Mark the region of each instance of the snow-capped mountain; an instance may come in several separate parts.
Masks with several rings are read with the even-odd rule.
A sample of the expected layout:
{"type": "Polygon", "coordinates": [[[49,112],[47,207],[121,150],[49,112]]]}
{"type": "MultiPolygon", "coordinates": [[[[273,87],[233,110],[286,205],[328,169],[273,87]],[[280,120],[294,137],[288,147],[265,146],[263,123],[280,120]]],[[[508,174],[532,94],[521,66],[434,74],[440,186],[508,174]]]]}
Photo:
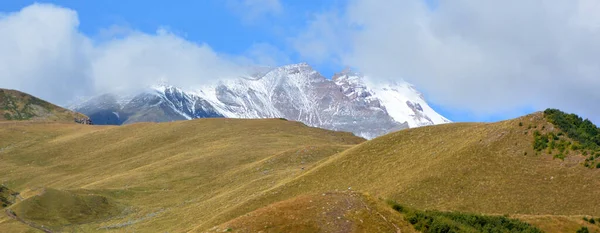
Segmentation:
{"type": "Polygon", "coordinates": [[[76,104],[71,108],[90,116],[95,124],[124,124],[145,121],[153,121],[157,122],[215,117],[240,118],[284,118],[290,120],[299,121],[311,126],[342,131],[347,131],[366,138],[371,138],[405,128],[450,122],[430,108],[420,93],[405,81],[382,85],[373,85],[362,75],[346,70],[337,74],[330,80],[321,75],[307,64],[301,63],[264,70],[245,77],[232,80],[223,80],[214,85],[206,85],[194,90],[185,90],[165,84],[155,85],[135,95],[104,94],[76,104]]]}

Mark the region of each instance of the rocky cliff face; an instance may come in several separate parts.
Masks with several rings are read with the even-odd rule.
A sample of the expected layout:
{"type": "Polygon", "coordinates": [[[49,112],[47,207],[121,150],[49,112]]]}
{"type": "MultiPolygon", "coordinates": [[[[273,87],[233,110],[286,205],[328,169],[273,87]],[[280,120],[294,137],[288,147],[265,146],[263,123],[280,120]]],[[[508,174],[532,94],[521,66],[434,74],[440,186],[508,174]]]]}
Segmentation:
{"type": "Polygon", "coordinates": [[[214,85],[207,85],[194,90],[185,90],[164,84],[154,86],[132,96],[113,94],[104,94],[79,103],[71,108],[90,116],[96,124],[124,124],[145,121],[153,121],[157,122],[214,117],[243,118],[285,118],[289,120],[299,121],[311,126],[341,131],[347,131],[363,137],[370,138],[405,128],[449,122],[430,108],[424,100],[421,94],[409,84],[404,82],[381,85],[372,85],[367,82],[365,77],[347,70],[337,74],[331,80],[324,77],[304,63],[274,68],[234,80],[223,80],[214,85]]]}

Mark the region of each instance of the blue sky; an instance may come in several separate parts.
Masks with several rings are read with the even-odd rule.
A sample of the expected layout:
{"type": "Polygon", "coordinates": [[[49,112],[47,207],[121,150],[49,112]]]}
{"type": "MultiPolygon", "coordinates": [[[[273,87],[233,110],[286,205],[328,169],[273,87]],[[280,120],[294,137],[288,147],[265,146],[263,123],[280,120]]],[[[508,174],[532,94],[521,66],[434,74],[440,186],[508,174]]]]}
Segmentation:
{"type": "MultiPolygon", "coordinates": [[[[267,43],[276,47],[284,52],[292,63],[305,62],[293,49],[289,48],[288,35],[293,35],[295,31],[304,28],[314,13],[335,8],[342,8],[345,2],[336,0],[326,1],[317,0],[295,1],[283,1],[286,17],[267,15],[250,20],[241,17],[239,10],[232,6],[233,2],[218,0],[211,0],[197,1],[193,0],[165,1],[158,0],[140,1],[134,0],[126,1],[114,0],[92,1],[68,0],[56,0],[54,1],[41,1],[41,3],[51,3],[77,11],[80,22],[79,29],[87,35],[93,38],[102,39],[102,31],[115,26],[124,27],[149,33],[153,33],[159,28],[164,27],[188,40],[198,43],[207,43],[216,51],[229,54],[243,54],[255,43],[267,43]]],[[[433,108],[448,118],[455,121],[493,121],[507,116],[487,116],[469,117],[472,115],[458,111],[452,111],[442,106],[432,104],[433,108]]],[[[17,0],[11,0],[3,3],[0,7],[0,12],[14,12],[39,1],[17,0]]],[[[332,63],[310,64],[326,77],[331,77],[334,73],[343,69],[343,65],[332,63]]],[[[435,6],[435,0],[429,0],[430,6],[435,6]]]]}
{"type": "MultiPolygon", "coordinates": [[[[347,65],[377,77],[396,78],[401,77],[416,85],[434,109],[453,121],[494,121],[511,118],[549,107],[556,107],[596,120],[600,119],[600,111],[593,107],[600,99],[596,91],[599,86],[600,68],[592,61],[600,59],[599,43],[600,20],[590,4],[584,0],[576,0],[567,3],[521,4],[516,0],[488,3],[472,0],[449,3],[436,0],[413,1],[383,0],[379,3],[369,0],[306,0],[302,1],[282,0],[234,0],[126,1],[108,0],[98,1],[56,0],[40,1],[76,11],[79,24],[74,33],[81,34],[95,45],[109,47],[101,42],[113,40],[132,31],[158,37],[157,29],[166,29],[169,33],[166,37],[200,50],[207,48],[205,54],[231,58],[248,57],[255,59],[266,54],[275,65],[290,63],[307,62],[328,78],[347,65]]],[[[11,0],[0,4],[0,13],[18,12],[35,1],[11,0]]],[[[78,70],[68,65],[63,70],[78,70]]]]}
{"type": "MultiPolygon", "coordinates": [[[[93,37],[100,37],[102,30],[115,26],[120,26],[153,34],[158,28],[164,27],[192,42],[209,44],[217,52],[235,55],[245,53],[253,44],[262,43],[267,43],[276,47],[285,52],[293,62],[303,62],[289,46],[289,37],[305,26],[315,12],[342,6],[344,2],[335,0],[327,1],[316,0],[296,1],[285,1],[285,10],[276,16],[264,15],[248,21],[240,14],[245,9],[236,9],[236,1],[220,0],[204,0],[200,1],[188,0],[171,1],[153,0],[144,1],[138,0],[123,1],[117,0],[90,1],[70,0],[40,1],[12,0],[0,4],[0,12],[14,12],[35,2],[44,3],[51,3],[77,11],[80,22],[80,30],[87,35],[93,37]]],[[[313,64],[320,72],[329,77],[344,67],[331,64],[313,64]]]]}

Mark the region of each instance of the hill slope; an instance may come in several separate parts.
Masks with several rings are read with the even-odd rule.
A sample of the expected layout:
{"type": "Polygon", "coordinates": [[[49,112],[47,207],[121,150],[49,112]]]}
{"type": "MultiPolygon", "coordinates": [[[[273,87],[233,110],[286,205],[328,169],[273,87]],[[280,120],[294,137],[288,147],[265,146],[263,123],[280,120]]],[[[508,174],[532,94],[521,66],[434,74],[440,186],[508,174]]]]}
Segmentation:
{"type": "Polygon", "coordinates": [[[25,93],[14,90],[0,89],[0,121],[11,120],[23,120],[46,121],[52,121],[73,122],[73,118],[88,118],[83,115],[57,106],[25,93]]]}
{"type": "Polygon", "coordinates": [[[329,192],[317,195],[304,195],[284,201],[272,204],[268,206],[254,211],[215,227],[209,230],[216,232],[228,231],[237,232],[359,232],[415,232],[413,228],[396,213],[392,211],[386,206],[368,196],[353,192],[329,192]]]}
{"type": "Polygon", "coordinates": [[[405,130],[387,135],[361,144],[331,158],[310,172],[274,190],[278,197],[294,196],[298,192],[351,189],[364,191],[383,198],[396,200],[408,206],[424,209],[455,210],[492,214],[521,214],[600,215],[600,178],[600,169],[589,169],[582,165],[587,157],[573,152],[563,160],[556,158],[544,152],[536,152],[533,148],[534,130],[553,130],[553,126],[545,120],[541,112],[516,119],[491,124],[477,123],[461,123],[449,124],[405,130]]]}
{"type": "MultiPolygon", "coordinates": [[[[301,123],[275,119],[253,120],[219,119],[204,119],[167,123],[142,123],[123,126],[87,126],[75,124],[51,123],[32,123],[0,124],[0,172],[0,181],[12,190],[20,192],[24,200],[6,207],[34,227],[58,231],[134,230],[139,231],[181,232],[207,221],[228,209],[233,209],[256,195],[306,172],[324,159],[363,141],[349,133],[334,132],[305,126],[301,123]],[[83,203],[93,202],[109,200],[110,205],[93,209],[92,214],[98,209],[107,211],[84,217],[78,216],[87,211],[83,203]],[[54,190],[61,201],[59,207],[48,202],[41,207],[31,204],[47,199],[44,190],[54,190]],[[85,195],[92,195],[99,198],[88,200],[85,195]],[[71,198],[68,193],[85,196],[71,198]],[[56,219],[55,224],[49,224],[48,220],[56,219]],[[73,211],[61,212],[65,208],[73,211]]],[[[0,219],[1,224],[14,224],[14,221],[0,219]]]]}
{"type": "MultiPolygon", "coordinates": [[[[380,231],[413,231],[402,213],[394,213],[384,200],[393,200],[411,209],[456,210],[487,214],[507,214],[534,224],[544,230],[556,228],[572,230],[583,224],[582,215],[600,215],[599,184],[600,170],[583,166],[587,159],[580,150],[563,151],[565,160],[555,157],[555,151],[533,149],[540,135],[558,134],[559,129],[547,121],[540,112],[517,119],[495,123],[455,123],[404,130],[367,141],[349,134],[308,127],[302,123],[276,119],[249,120],[231,119],[204,119],[164,123],[140,123],[122,126],[90,126],[48,122],[32,123],[0,124],[0,172],[0,182],[20,197],[12,200],[6,210],[17,215],[12,218],[0,216],[0,229],[67,231],[211,232],[231,229],[238,232],[255,231],[266,226],[272,231],[287,230],[327,230],[350,229],[357,232],[380,231]],[[48,203],[49,198],[61,201],[48,203]]],[[[598,228],[588,224],[593,231],[598,228]]]]}

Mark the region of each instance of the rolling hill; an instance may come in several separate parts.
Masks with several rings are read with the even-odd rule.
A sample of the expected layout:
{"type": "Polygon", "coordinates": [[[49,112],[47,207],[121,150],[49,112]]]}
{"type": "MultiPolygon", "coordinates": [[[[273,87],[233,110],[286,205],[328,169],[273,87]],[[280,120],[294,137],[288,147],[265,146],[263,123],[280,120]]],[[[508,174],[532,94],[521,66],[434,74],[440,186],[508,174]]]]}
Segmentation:
{"type": "Polygon", "coordinates": [[[85,115],[65,109],[50,103],[28,94],[15,90],[1,89],[0,87],[0,121],[19,120],[46,121],[74,122],[74,118],[87,118],[85,115]]]}
{"type": "MultiPolygon", "coordinates": [[[[18,192],[0,218],[0,229],[8,229],[12,232],[44,231],[57,232],[133,231],[146,232],[275,232],[288,231],[311,232],[415,232],[409,213],[394,210],[387,202],[392,201],[414,210],[458,211],[496,216],[505,215],[533,224],[546,232],[574,231],[585,225],[592,232],[599,231],[598,224],[587,223],[582,217],[600,216],[600,169],[590,168],[589,151],[572,147],[581,144],[540,112],[514,119],[495,123],[454,123],[403,130],[368,141],[350,134],[309,127],[301,123],[279,119],[203,119],[163,123],[139,123],[122,126],[93,126],[52,122],[20,122],[13,124],[0,124],[0,172],[0,181],[11,193],[18,192]],[[539,149],[535,143],[556,134],[556,145],[571,145],[568,150],[554,149],[539,149]]],[[[448,216],[474,216],[434,212],[445,223],[471,229],[462,222],[452,222],[448,216]]]]}
{"type": "MultiPolygon", "coordinates": [[[[305,126],[301,123],[277,119],[261,120],[204,119],[169,123],[142,123],[123,126],[94,126],[58,123],[34,123],[0,124],[0,170],[5,171],[0,176],[0,181],[8,187],[19,192],[24,200],[8,207],[12,211],[24,221],[40,229],[42,225],[52,231],[86,231],[110,229],[116,230],[131,229],[142,231],[186,231],[226,210],[237,208],[238,204],[248,200],[256,195],[310,170],[320,161],[363,141],[349,133],[334,132],[305,126]],[[119,207],[120,213],[113,215],[102,215],[94,220],[86,219],[82,222],[73,216],[86,211],[86,203],[95,201],[83,199],[86,195],[93,195],[119,207]],[[56,196],[69,197],[61,207],[80,210],[61,214],[57,224],[51,225],[46,221],[55,216],[56,203],[48,201],[25,205],[32,198],[44,199],[45,190],[55,190],[56,196]],[[38,215],[24,215],[35,211],[27,208],[37,208],[38,215]],[[72,199],[69,194],[85,195],[72,199]],[[48,211],[46,215],[39,213],[41,209],[48,211]]],[[[112,204],[103,209],[114,209],[112,204]]]]}
{"type": "Polygon", "coordinates": [[[556,130],[544,117],[541,112],[516,119],[494,123],[458,123],[404,130],[386,135],[361,144],[332,157],[308,173],[281,187],[281,192],[293,195],[301,190],[344,190],[349,188],[364,191],[376,196],[399,201],[409,206],[424,209],[454,210],[493,214],[600,215],[600,199],[596,198],[600,193],[600,169],[592,169],[582,166],[587,157],[577,151],[572,151],[563,161],[544,151],[536,152],[533,147],[534,133],[537,129],[556,130]]]}

